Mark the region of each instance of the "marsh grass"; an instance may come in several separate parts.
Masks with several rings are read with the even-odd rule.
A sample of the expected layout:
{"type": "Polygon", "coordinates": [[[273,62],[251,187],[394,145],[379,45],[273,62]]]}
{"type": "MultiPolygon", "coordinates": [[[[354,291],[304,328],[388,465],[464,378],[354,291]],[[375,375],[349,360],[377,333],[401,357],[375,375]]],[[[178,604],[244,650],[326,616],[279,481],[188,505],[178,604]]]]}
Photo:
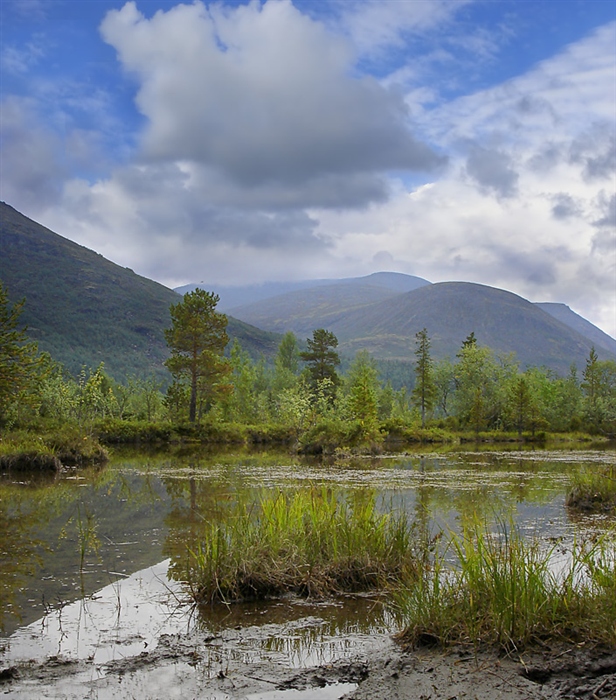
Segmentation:
{"type": "Polygon", "coordinates": [[[354,492],[346,496],[337,490],[324,487],[298,490],[292,493],[262,493],[256,502],[239,501],[226,522],[205,524],[197,549],[191,552],[186,575],[196,603],[228,602],[279,595],[288,592],[314,597],[335,593],[380,589],[395,582],[408,581],[417,574],[413,549],[412,524],[404,513],[378,513],[374,492],[354,492]]]}
{"type": "Polygon", "coordinates": [[[593,641],[616,646],[616,575],[614,539],[606,535],[591,542],[574,545],[563,568],[556,565],[555,547],[545,549],[538,540],[525,539],[511,526],[500,525],[496,534],[490,533],[486,527],[476,524],[459,534],[451,534],[447,548],[434,553],[431,567],[426,568],[415,585],[406,587],[398,594],[397,604],[404,627],[398,638],[405,646],[442,645],[465,643],[496,645],[505,650],[520,649],[545,640],[561,640],[573,642],[593,641]],[[454,554],[456,565],[452,568],[449,554],[454,554]]]}
{"type": "Polygon", "coordinates": [[[566,498],[566,505],[571,508],[583,512],[597,512],[616,513],[616,466],[610,465],[597,469],[590,470],[577,474],[574,478],[566,498]]]}
{"type": "Polygon", "coordinates": [[[37,434],[26,431],[15,431],[0,438],[0,470],[15,471],[58,471],[64,466],[85,466],[93,464],[104,464],[108,459],[108,453],[95,438],[74,427],[68,427],[45,433],[37,434]]]}

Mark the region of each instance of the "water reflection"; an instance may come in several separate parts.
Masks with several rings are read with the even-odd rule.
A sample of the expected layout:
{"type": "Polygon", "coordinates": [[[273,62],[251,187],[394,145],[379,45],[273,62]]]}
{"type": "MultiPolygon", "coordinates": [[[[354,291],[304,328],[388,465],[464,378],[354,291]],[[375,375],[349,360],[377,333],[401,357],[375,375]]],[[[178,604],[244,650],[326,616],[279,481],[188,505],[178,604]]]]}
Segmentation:
{"type": "MultiPolygon", "coordinates": [[[[525,532],[543,532],[552,537],[608,527],[611,519],[571,516],[564,507],[564,494],[572,473],[615,461],[614,451],[517,451],[427,452],[368,459],[355,458],[326,463],[275,453],[214,452],[150,454],[142,452],[119,454],[105,469],[75,472],[46,479],[0,476],[0,624],[5,634],[39,617],[46,610],[86,596],[112,582],[169,557],[174,575],[181,579],[191,547],[198,541],[203,523],[224,520],[232,511],[237,498],[256,498],[262,488],[292,489],[315,484],[331,484],[349,492],[368,488],[378,491],[381,509],[404,508],[414,517],[421,537],[428,541],[443,527],[457,527],[467,519],[479,517],[488,520],[513,517],[525,532]]],[[[203,620],[210,625],[252,624],[249,617],[262,614],[242,606],[232,613],[203,613],[203,620]]],[[[270,603],[267,614],[275,615],[278,608],[270,603]]],[[[297,608],[281,606],[285,616],[297,608]]],[[[352,613],[348,620],[357,620],[359,613],[352,613]]],[[[335,634],[348,632],[341,626],[335,634]]],[[[286,643],[293,644],[293,634],[286,643]]]]}

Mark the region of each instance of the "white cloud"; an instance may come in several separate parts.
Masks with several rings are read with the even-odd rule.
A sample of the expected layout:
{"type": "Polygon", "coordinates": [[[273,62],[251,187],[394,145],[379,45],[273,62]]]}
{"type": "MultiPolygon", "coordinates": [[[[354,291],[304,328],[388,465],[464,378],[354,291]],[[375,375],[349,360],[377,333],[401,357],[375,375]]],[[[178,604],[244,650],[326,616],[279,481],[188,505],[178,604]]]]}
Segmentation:
{"type": "Polygon", "coordinates": [[[442,29],[443,25],[450,21],[458,11],[474,0],[459,0],[455,3],[448,0],[415,0],[411,2],[400,2],[396,0],[363,0],[343,2],[340,22],[343,29],[350,37],[359,52],[372,55],[404,46],[406,37],[413,34],[421,34],[429,30],[442,29]]]}
{"type": "Polygon", "coordinates": [[[230,9],[217,6],[181,5],[146,20],[132,2],[108,14],[100,29],[105,40],[115,47],[125,69],[138,77],[137,105],[149,121],[143,140],[144,158],[161,161],[186,160],[214,171],[220,185],[225,181],[248,192],[252,200],[263,189],[265,206],[275,205],[276,193],[281,205],[314,203],[320,195],[322,205],[359,204],[386,196],[381,173],[391,169],[431,169],[439,159],[412,135],[406,123],[406,106],[398,93],[384,88],[374,78],[353,76],[354,53],[350,43],[299,12],[288,0],[269,0],[263,6],[255,3],[230,9]]]}
{"type": "Polygon", "coordinates": [[[393,200],[373,206],[365,213],[315,211],[322,232],[337,231],[336,252],[346,263],[348,251],[354,251],[355,264],[368,264],[380,251],[387,250],[406,271],[436,281],[455,279],[481,282],[509,289],[533,300],[563,301],[614,335],[616,331],[616,303],[615,176],[613,90],[615,71],[616,24],[610,24],[514,81],[460,99],[425,114],[424,130],[453,154],[449,170],[442,178],[410,194],[401,183],[393,200]]]}
{"type": "MultiPolygon", "coordinates": [[[[132,2],[108,14],[100,30],[135,83],[136,102],[146,121],[137,153],[110,168],[90,181],[67,173],[86,169],[109,144],[115,122],[98,122],[99,136],[74,124],[54,102],[93,113],[108,110],[108,94],[93,91],[82,104],[78,85],[38,85],[37,102],[10,97],[3,106],[3,197],[54,230],[91,247],[115,261],[171,286],[197,280],[237,284],[277,279],[351,276],[391,268],[437,281],[458,279],[501,286],[536,301],[562,301],[616,335],[615,291],[616,286],[614,85],[616,24],[607,25],[516,79],[444,104],[437,85],[422,82],[437,63],[451,61],[456,32],[421,60],[411,60],[381,82],[363,75],[358,67],[404,45],[408,37],[450,26],[460,3],[343,3],[337,20],[308,18],[286,0],[235,6],[180,5],[146,19],[132,2]],[[431,183],[410,182],[408,170],[433,167],[438,160],[422,140],[450,157],[447,166],[431,175],[431,183]],[[58,123],[70,126],[60,139],[58,123]]],[[[484,58],[493,55],[492,35],[471,32],[464,49],[484,58]]],[[[129,140],[118,127],[118,142],[129,140]]]]}

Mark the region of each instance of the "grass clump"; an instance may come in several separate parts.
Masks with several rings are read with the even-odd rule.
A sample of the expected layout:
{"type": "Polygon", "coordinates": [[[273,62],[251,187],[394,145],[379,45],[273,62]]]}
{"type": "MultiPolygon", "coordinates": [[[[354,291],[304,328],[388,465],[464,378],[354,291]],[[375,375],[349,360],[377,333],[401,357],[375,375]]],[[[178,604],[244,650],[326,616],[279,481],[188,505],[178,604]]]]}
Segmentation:
{"type": "Polygon", "coordinates": [[[371,492],[355,492],[347,498],[334,490],[325,487],[299,490],[290,494],[263,492],[255,503],[238,502],[226,522],[206,524],[198,546],[190,555],[187,576],[196,603],[231,602],[246,599],[262,598],[292,592],[308,596],[316,596],[381,588],[416,574],[412,552],[412,526],[405,514],[381,513],[377,512],[375,495],[371,492]]]}
{"type": "Polygon", "coordinates": [[[10,471],[31,472],[40,472],[58,471],[64,466],[82,466],[105,463],[108,458],[108,453],[93,436],[87,435],[75,428],[64,429],[38,435],[24,431],[16,431],[0,439],[0,469],[10,471]]]}
{"type": "Polygon", "coordinates": [[[616,514],[616,467],[612,465],[578,474],[574,479],[566,497],[566,505],[575,510],[588,513],[599,512],[616,514]]]}
{"type": "Polygon", "coordinates": [[[400,593],[398,601],[405,627],[398,639],[406,646],[465,644],[495,645],[504,650],[521,649],[541,641],[561,640],[570,642],[593,641],[616,647],[616,551],[613,540],[605,536],[592,542],[575,546],[562,570],[555,566],[555,549],[543,549],[538,540],[526,540],[515,529],[502,526],[496,534],[489,533],[486,527],[476,525],[450,537],[447,549],[455,554],[456,566],[446,563],[447,551],[435,552],[431,567],[425,570],[416,583],[400,593]]]}

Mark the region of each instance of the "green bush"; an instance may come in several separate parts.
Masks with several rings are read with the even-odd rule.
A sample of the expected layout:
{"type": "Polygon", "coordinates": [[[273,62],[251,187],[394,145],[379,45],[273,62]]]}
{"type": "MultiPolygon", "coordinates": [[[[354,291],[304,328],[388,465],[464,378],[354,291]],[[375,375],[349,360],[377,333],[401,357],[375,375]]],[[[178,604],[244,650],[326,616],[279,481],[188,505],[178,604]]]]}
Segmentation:
{"type": "Polygon", "coordinates": [[[144,443],[151,444],[168,443],[173,437],[172,425],[168,423],[108,418],[102,421],[97,422],[94,429],[99,439],[106,444],[137,444],[144,443]]]}

